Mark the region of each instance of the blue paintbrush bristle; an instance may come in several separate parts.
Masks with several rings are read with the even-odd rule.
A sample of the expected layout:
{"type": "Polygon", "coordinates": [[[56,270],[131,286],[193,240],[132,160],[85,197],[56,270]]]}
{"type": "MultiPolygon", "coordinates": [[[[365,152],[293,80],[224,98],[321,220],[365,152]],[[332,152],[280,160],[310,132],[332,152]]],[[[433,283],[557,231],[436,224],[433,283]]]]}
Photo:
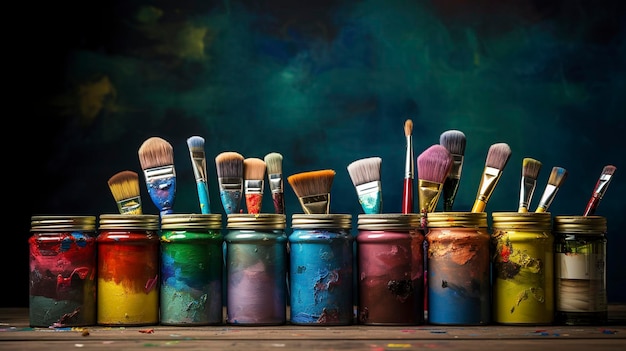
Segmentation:
{"type": "Polygon", "coordinates": [[[204,149],[205,140],[203,137],[199,136],[192,136],[187,139],[187,144],[190,150],[195,151],[205,150],[204,149]]]}

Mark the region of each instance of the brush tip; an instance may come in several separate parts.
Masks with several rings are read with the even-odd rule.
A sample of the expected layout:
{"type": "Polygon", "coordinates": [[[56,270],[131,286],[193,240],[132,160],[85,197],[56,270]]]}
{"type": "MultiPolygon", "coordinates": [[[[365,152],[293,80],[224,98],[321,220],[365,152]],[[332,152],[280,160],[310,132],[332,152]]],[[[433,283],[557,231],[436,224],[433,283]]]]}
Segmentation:
{"type": "Polygon", "coordinates": [[[355,187],[356,186],[368,183],[374,181],[378,181],[381,179],[380,175],[380,171],[382,162],[382,158],[378,157],[369,157],[354,161],[347,166],[348,173],[355,187]]]}
{"type": "Polygon", "coordinates": [[[458,130],[447,130],[440,135],[440,144],[446,148],[451,154],[460,155],[464,155],[466,147],[466,136],[462,131],[458,130]]]}
{"type": "Polygon", "coordinates": [[[528,178],[537,179],[539,173],[542,166],[541,162],[535,159],[531,158],[524,158],[522,164],[522,176],[528,178]]]}
{"type": "Polygon", "coordinates": [[[265,176],[266,166],[265,161],[259,158],[247,158],[243,160],[244,179],[249,180],[263,180],[265,176]]]}
{"type": "Polygon", "coordinates": [[[605,175],[613,175],[616,170],[616,166],[612,165],[606,165],[603,169],[602,174],[605,175]]]}
{"type": "Polygon", "coordinates": [[[318,170],[298,173],[287,177],[288,182],[298,197],[303,197],[315,195],[325,194],[329,193],[336,173],[333,169],[326,169],[324,170],[318,170]]]}
{"type": "Polygon", "coordinates": [[[506,143],[495,143],[490,146],[485,163],[486,167],[497,168],[495,169],[503,170],[507,163],[510,158],[512,152],[510,146],[506,143]]]}
{"type": "Polygon", "coordinates": [[[568,176],[568,172],[565,168],[556,166],[558,167],[553,167],[553,168],[549,177],[548,183],[557,187],[560,187],[568,176]]]}
{"type": "Polygon", "coordinates": [[[244,157],[239,153],[232,151],[227,151],[219,154],[215,157],[216,169],[219,178],[243,178],[243,165],[244,157]]]}
{"type": "Polygon", "coordinates": [[[278,174],[282,173],[282,164],[283,158],[282,154],[281,154],[277,152],[269,152],[264,158],[265,163],[266,163],[268,174],[278,174]]]}
{"type": "Polygon", "coordinates": [[[187,144],[189,148],[189,149],[194,150],[199,149],[203,149],[205,143],[205,139],[203,137],[199,136],[192,136],[187,139],[187,144]]]}
{"type": "Polygon", "coordinates": [[[157,137],[150,137],[143,142],[138,151],[141,166],[143,170],[151,168],[169,165],[173,165],[173,149],[171,144],[163,138],[157,137]]]}
{"type": "Polygon", "coordinates": [[[443,183],[448,175],[452,166],[453,161],[450,152],[443,146],[439,144],[434,144],[426,149],[417,157],[418,173],[418,179],[439,183],[443,183]]]}
{"type": "Polygon", "coordinates": [[[405,120],[404,129],[405,136],[411,136],[413,129],[413,121],[410,119],[405,120]]]}

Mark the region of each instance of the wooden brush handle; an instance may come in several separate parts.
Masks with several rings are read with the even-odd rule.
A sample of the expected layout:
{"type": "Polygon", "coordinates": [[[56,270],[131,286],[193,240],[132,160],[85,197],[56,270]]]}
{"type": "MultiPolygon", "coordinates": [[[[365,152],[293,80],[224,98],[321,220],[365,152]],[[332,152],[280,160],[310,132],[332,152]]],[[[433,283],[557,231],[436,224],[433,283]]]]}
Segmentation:
{"type": "Polygon", "coordinates": [[[402,213],[404,214],[413,213],[413,179],[409,178],[405,178],[404,181],[403,193],[402,202],[402,213]]]}

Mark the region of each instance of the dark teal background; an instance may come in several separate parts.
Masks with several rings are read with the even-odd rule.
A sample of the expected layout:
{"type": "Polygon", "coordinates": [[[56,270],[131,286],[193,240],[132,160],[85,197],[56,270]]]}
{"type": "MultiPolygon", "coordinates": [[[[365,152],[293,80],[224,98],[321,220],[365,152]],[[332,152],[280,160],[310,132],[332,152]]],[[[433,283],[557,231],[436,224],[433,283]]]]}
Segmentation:
{"type": "MultiPolygon", "coordinates": [[[[180,213],[200,212],[186,140],[192,134],[206,138],[212,212],[223,212],[218,194],[214,158],[221,151],[236,151],[247,157],[259,157],[276,150],[284,155],[284,175],[319,169],[337,170],[332,189],[331,212],[357,215],[362,212],[346,168],[354,159],[382,156],[384,213],[400,212],[405,151],[404,120],[413,119],[415,157],[438,140],[441,133],[449,129],[461,129],[467,136],[466,156],[455,211],[469,211],[473,205],[489,145],[506,141],[513,153],[485,211],[517,211],[522,158],[533,157],[544,163],[531,209],[535,208],[553,166],[565,167],[570,173],[549,210],[555,215],[581,215],[604,165],[617,165],[617,172],[596,214],[608,217],[607,283],[609,302],[626,302],[626,276],[622,249],[626,244],[624,156],[624,135],[626,131],[626,1],[411,1],[389,0],[353,1],[75,1],[23,4],[21,9],[4,13],[18,22],[3,50],[12,64],[4,67],[12,79],[5,117],[13,124],[4,130],[11,179],[4,194],[10,217],[5,219],[10,255],[3,256],[9,281],[15,283],[2,305],[28,306],[27,240],[32,215],[68,215],[114,213],[118,210],[107,185],[108,178],[122,169],[139,172],[145,213],[158,214],[146,192],[137,152],[143,140],[158,135],[173,144],[178,185],[174,211],[180,213]],[[22,191],[10,196],[8,190],[22,191]]],[[[302,212],[291,187],[285,182],[288,215],[302,212]]],[[[268,194],[263,205],[263,212],[274,211],[268,194]]]]}

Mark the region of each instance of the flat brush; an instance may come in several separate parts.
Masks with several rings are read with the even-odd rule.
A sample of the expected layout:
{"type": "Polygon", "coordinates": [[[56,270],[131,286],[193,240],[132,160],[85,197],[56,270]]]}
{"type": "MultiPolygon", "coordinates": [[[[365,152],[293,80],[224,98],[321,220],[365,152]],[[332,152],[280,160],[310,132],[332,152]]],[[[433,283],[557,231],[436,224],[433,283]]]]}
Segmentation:
{"type": "Polygon", "coordinates": [[[137,173],[132,171],[127,170],[116,173],[108,181],[108,185],[113,196],[117,204],[118,209],[121,214],[138,215],[142,214],[142,206],[140,194],[139,177],[137,173]]]}
{"type": "Polygon", "coordinates": [[[244,190],[247,212],[250,214],[257,214],[261,212],[264,187],[264,181],[266,169],[266,164],[264,160],[257,158],[247,158],[243,160],[244,178],[244,190]]]}
{"type": "Polygon", "coordinates": [[[412,213],[414,208],[413,203],[414,193],[413,195],[414,171],[414,156],[412,138],[413,123],[411,119],[406,119],[404,126],[404,132],[406,140],[406,147],[405,168],[402,203],[402,213],[405,214],[412,213]]]}
{"type": "Polygon", "coordinates": [[[140,163],[143,170],[148,191],[152,201],[159,210],[161,215],[173,213],[172,207],[174,202],[176,189],[176,175],[173,156],[173,149],[170,143],[159,137],[151,137],[144,141],[138,151],[140,163]]]}
{"type": "Polygon", "coordinates": [[[187,139],[187,143],[192,163],[192,166],[197,187],[197,192],[199,200],[200,209],[202,214],[211,214],[210,208],[209,193],[207,181],[207,167],[204,147],[205,143],[205,139],[199,136],[192,136],[187,139]]]}
{"type": "Polygon", "coordinates": [[[566,169],[561,167],[553,167],[547,183],[546,187],[535,212],[537,213],[546,212],[553,201],[557,192],[560,188],[567,177],[568,173],[566,169]]]}
{"type": "Polygon", "coordinates": [[[370,157],[354,161],[347,166],[348,173],[356,190],[359,202],[365,214],[378,214],[382,212],[382,197],[381,168],[382,158],[378,157],[370,157]]]}
{"type": "Polygon", "coordinates": [[[616,170],[616,167],[612,165],[606,165],[603,169],[602,173],[597,181],[595,186],[591,197],[588,202],[584,212],[582,216],[589,216],[594,214],[610,183],[616,170]]]}
{"type": "Polygon", "coordinates": [[[536,187],[538,175],[542,166],[541,162],[535,159],[531,158],[524,158],[522,164],[522,170],[520,190],[518,213],[527,213],[533,195],[536,187]]]}
{"type": "Polygon", "coordinates": [[[441,193],[445,181],[451,169],[453,161],[452,157],[447,149],[443,145],[435,144],[423,151],[417,158],[418,180],[417,185],[420,213],[429,213],[434,211],[441,193]]]}
{"type": "Polygon", "coordinates": [[[321,170],[305,172],[292,175],[287,178],[299,201],[305,214],[328,214],[330,207],[330,192],[336,171],[329,169],[327,170],[321,170]]]}
{"type": "Polygon", "coordinates": [[[243,162],[244,158],[240,153],[229,151],[218,154],[215,159],[221,201],[226,214],[230,214],[239,213],[244,190],[243,181],[243,162]]]}
{"type": "Polygon", "coordinates": [[[280,153],[272,152],[267,154],[264,158],[265,163],[266,163],[269,186],[272,196],[274,208],[274,212],[277,214],[285,214],[284,184],[282,167],[283,157],[280,153]]]}
{"type": "Polygon", "coordinates": [[[474,205],[471,212],[483,212],[494,190],[511,155],[511,150],[508,144],[504,143],[497,143],[491,145],[488,151],[485,164],[474,205]]]}
{"type": "Polygon", "coordinates": [[[440,136],[440,145],[444,146],[452,156],[452,167],[443,185],[444,211],[452,211],[454,202],[458,189],[460,181],[464,159],[464,155],[466,147],[466,137],[464,133],[458,130],[450,130],[443,132],[440,136]]]}

